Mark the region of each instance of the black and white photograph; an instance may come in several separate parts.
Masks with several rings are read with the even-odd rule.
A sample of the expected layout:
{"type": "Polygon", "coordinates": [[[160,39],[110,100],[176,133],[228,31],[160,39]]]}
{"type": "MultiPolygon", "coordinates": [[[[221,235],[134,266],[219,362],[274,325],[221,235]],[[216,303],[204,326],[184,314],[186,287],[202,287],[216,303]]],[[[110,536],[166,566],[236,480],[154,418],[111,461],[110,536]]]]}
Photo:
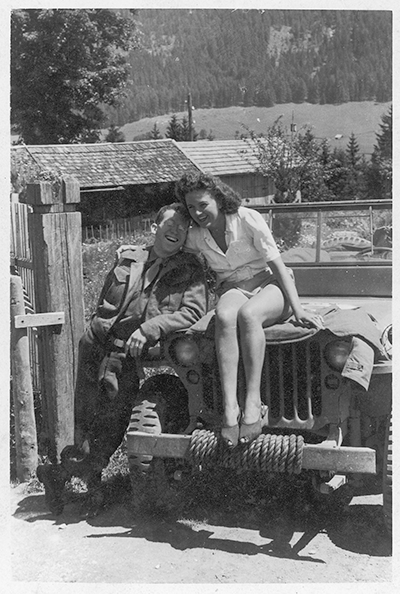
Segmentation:
{"type": "Polygon", "coordinates": [[[14,0],[1,8],[3,81],[2,95],[3,213],[1,217],[5,318],[2,348],[4,362],[2,427],[2,523],[4,527],[4,591],[15,593],[172,591],[209,592],[334,592],[392,593],[398,589],[398,544],[393,445],[396,423],[393,328],[397,308],[392,308],[395,216],[393,161],[393,105],[396,94],[395,60],[399,23],[393,2],[213,2],[66,3],[14,0]]]}

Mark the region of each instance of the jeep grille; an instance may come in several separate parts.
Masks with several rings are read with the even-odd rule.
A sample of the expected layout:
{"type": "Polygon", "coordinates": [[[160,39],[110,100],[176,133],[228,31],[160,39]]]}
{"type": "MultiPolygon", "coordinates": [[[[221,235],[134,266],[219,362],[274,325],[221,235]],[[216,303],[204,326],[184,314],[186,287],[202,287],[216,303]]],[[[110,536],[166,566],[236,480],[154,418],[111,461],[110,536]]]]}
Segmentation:
{"type": "Polygon", "coordinates": [[[302,342],[280,345],[267,345],[262,382],[262,398],[269,408],[269,425],[306,429],[313,426],[315,417],[321,416],[321,349],[318,342],[312,340],[300,341],[302,342]]]}

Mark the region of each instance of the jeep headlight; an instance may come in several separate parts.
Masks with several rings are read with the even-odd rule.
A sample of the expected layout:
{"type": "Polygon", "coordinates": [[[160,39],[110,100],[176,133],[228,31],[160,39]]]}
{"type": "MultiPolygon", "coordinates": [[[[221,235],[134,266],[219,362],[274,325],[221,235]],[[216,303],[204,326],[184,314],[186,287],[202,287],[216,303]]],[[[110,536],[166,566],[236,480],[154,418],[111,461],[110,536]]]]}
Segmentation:
{"type": "Polygon", "coordinates": [[[385,352],[389,359],[392,359],[392,346],[393,342],[392,331],[392,324],[390,324],[383,330],[381,338],[381,342],[383,346],[385,352]]]}
{"type": "Polygon", "coordinates": [[[169,353],[174,363],[187,367],[193,365],[198,361],[199,351],[198,347],[196,343],[193,339],[186,337],[179,337],[172,341],[169,349],[169,353]]]}
{"type": "Polygon", "coordinates": [[[342,371],[344,367],[351,350],[351,343],[347,340],[336,340],[327,344],[324,351],[324,355],[327,362],[331,368],[338,371],[342,371]]]}

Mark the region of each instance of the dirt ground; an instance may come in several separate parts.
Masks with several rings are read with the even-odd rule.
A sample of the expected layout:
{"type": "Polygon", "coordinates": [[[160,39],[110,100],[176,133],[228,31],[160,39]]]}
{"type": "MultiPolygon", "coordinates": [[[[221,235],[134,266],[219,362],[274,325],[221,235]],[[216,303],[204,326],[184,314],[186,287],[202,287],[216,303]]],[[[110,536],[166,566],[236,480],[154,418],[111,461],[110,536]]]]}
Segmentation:
{"type": "Polygon", "coordinates": [[[351,590],[371,584],[373,592],[393,591],[391,544],[387,537],[382,518],[382,495],[355,495],[350,505],[339,511],[324,505],[316,511],[304,497],[299,486],[289,484],[275,492],[269,489],[261,499],[246,487],[247,496],[234,494],[221,501],[221,490],[216,501],[212,491],[201,493],[201,486],[195,484],[196,498],[186,511],[177,516],[135,511],[127,499],[110,500],[101,513],[91,519],[83,514],[81,497],[70,498],[61,516],[55,517],[47,510],[42,492],[29,492],[25,484],[11,488],[10,543],[12,585],[24,585],[23,592],[27,592],[27,585],[43,585],[34,592],[55,592],[54,582],[75,584],[95,584],[177,584],[194,586],[200,584],[211,586],[213,592],[220,592],[223,584],[248,584],[248,592],[258,584],[297,584],[289,591],[300,592],[300,584],[309,584],[305,591],[309,593],[311,584],[338,585],[352,584],[351,590]],[[51,582],[54,589],[45,589],[51,582]]]}

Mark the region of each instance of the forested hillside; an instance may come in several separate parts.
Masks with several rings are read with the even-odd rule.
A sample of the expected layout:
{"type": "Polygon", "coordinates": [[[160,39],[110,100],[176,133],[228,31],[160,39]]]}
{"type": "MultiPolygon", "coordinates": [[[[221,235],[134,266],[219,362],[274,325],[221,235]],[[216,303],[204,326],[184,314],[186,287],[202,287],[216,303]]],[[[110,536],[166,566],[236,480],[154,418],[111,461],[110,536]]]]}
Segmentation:
{"type": "Polygon", "coordinates": [[[142,46],[130,54],[132,70],[125,102],[118,110],[107,109],[108,121],[118,126],[146,117],[183,111],[189,89],[195,108],[227,107],[236,105],[270,107],[275,104],[296,103],[332,104],[353,101],[368,101],[387,102],[392,100],[392,15],[390,11],[269,10],[155,9],[151,10],[138,10],[136,18],[142,46]]]}

